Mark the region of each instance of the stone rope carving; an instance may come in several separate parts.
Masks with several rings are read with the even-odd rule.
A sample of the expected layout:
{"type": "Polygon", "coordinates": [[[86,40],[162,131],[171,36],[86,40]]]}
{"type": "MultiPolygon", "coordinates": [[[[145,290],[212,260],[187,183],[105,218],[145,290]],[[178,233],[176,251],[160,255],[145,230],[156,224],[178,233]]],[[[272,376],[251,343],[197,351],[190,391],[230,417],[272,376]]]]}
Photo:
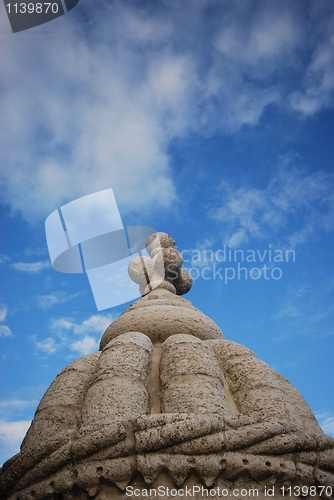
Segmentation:
{"type": "MultiPolygon", "coordinates": [[[[177,276],[156,279],[156,270],[151,273],[154,279],[148,280],[145,271],[151,264],[130,265],[129,274],[135,276],[145,295],[108,327],[101,339],[100,352],[87,355],[71,363],[60,373],[42,398],[19,453],[5,463],[0,475],[0,497],[10,500],[109,499],[128,498],[124,491],[129,484],[145,487],[170,484],[179,487],[186,484],[200,484],[210,488],[219,485],[231,491],[238,486],[251,486],[263,492],[264,487],[274,485],[318,485],[334,487],[334,440],[323,433],[309,407],[297,389],[247,348],[224,337],[217,325],[189,302],[176,294],[189,286],[189,279],[183,275],[178,255],[172,252],[177,261],[177,276]]],[[[158,233],[160,241],[170,244],[171,237],[158,233]]],[[[322,495],[304,498],[330,498],[324,491],[322,495]]],[[[168,252],[168,263],[173,262],[168,252]]]]}

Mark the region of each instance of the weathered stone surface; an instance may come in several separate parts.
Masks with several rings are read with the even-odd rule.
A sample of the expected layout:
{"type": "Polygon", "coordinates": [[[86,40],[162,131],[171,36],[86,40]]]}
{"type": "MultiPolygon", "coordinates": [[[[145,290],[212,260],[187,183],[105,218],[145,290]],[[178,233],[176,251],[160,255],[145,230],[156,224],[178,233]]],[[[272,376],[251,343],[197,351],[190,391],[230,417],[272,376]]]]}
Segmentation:
{"type": "Polygon", "coordinates": [[[166,290],[174,294],[176,294],[176,289],[174,285],[170,282],[164,279],[163,280],[161,276],[157,275],[152,277],[154,278],[150,281],[150,282],[144,289],[142,295],[146,295],[153,290],[162,289],[166,290]]]}
{"type": "MultiPolygon", "coordinates": [[[[334,488],[334,440],[324,434],[300,392],[246,347],[225,339],[217,325],[187,301],[173,293],[184,281],[173,280],[171,274],[161,284],[169,289],[157,288],[135,303],[106,330],[101,342],[101,351],[78,359],[62,370],[43,397],[19,453],[6,462],[0,472],[0,499],[9,500],[119,500],[129,498],[126,488],[137,488],[136,499],[158,498],[151,489],[162,487],[166,499],[181,499],[186,495],[177,492],[176,488],[194,488],[190,497],[199,500],[209,497],[217,500],[224,497],[286,500],[282,487],[323,486],[328,490],[305,497],[309,500],[331,499],[334,488]]],[[[168,260],[182,276],[174,241],[162,232],[148,240],[149,253],[158,263],[160,251],[166,258],[162,263],[165,267],[168,260]]],[[[134,279],[141,282],[144,274],[136,260],[130,268],[134,279]]],[[[158,273],[154,268],[152,278],[157,279],[158,273]]]]}
{"type": "Polygon", "coordinates": [[[162,232],[158,232],[149,236],[146,242],[146,247],[148,254],[153,258],[156,253],[156,252],[162,250],[160,249],[173,248],[175,247],[175,241],[167,234],[162,232]]]}
{"type": "Polygon", "coordinates": [[[129,264],[128,269],[128,273],[131,279],[136,283],[145,287],[150,280],[153,276],[154,271],[153,260],[146,256],[139,256],[132,259],[129,264]]]}
{"type": "Polygon", "coordinates": [[[78,464],[75,469],[76,483],[81,489],[92,489],[97,486],[102,479],[107,480],[116,484],[118,483],[122,486],[125,482],[127,484],[130,482],[132,474],[131,466],[131,462],[129,458],[125,457],[126,458],[106,459],[102,462],[98,461],[91,461],[78,464]]]}
{"type": "Polygon", "coordinates": [[[152,343],[148,337],[138,332],[132,332],[118,336],[107,344],[99,358],[92,383],[87,392],[82,410],[82,425],[84,426],[107,419],[126,419],[144,414],[148,411],[148,383],[151,365],[152,343]]]}
{"type": "Polygon", "coordinates": [[[175,335],[164,341],[160,369],[160,377],[162,385],[162,403],[163,411],[167,413],[187,412],[194,413],[231,413],[224,391],[221,370],[212,350],[200,339],[187,335],[175,335]]]}
{"type": "Polygon", "coordinates": [[[95,364],[99,356],[99,353],[93,353],[78,359],[71,363],[63,370],[59,374],[44,395],[38,407],[33,421],[22,443],[21,448],[23,451],[32,446],[40,446],[41,435],[49,437],[67,429],[77,429],[81,418],[81,408],[88,388],[90,384],[92,374],[95,368],[95,364]]]}
{"type": "Polygon", "coordinates": [[[106,421],[102,422],[99,424],[94,423],[80,429],[80,432],[76,433],[75,440],[72,440],[72,454],[75,458],[77,460],[93,454],[118,443],[126,439],[126,431],[123,423],[112,420],[110,422],[106,421]]]}
{"type": "Polygon", "coordinates": [[[284,421],[292,423],[302,430],[304,430],[304,424],[300,416],[274,371],[264,362],[258,359],[252,351],[232,341],[225,340],[219,343],[216,341],[208,342],[215,353],[220,363],[221,368],[240,413],[245,414],[252,415],[270,420],[284,421]]]}
{"type": "MultiPolygon", "coordinates": [[[[8,500],[44,500],[50,498],[54,499],[59,498],[70,498],[73,487],[75,477],[71,466],[68,466],[55,473],[48,476],[48,478],[40,481],[34,480],[34,484],[29,486],[18,492],[12,494],[8,496],[8,500]]],[[[71,497],[75,499],[75,496],[71,497]]]]}
{"type": "Polygon", "coordinates": [[[300,462],[298,463],[297,461],[296,468],[296,474],[294,479],[293,486],[297,485],[304,486],[311,486],[314,480],[313,473],[313,467],[307,465],[300,462]]]}
{"type": "Polygon", "coordinates": [[[295,387],[286,379],[279,373],[275,372],[278,379],[282,384],[290,400],[292,401],[303,421],[306,431],[312,434],[324,434],[315,417],[312,411],[307,403],[301,394],[296,387],[295,387]]]}
{"type": "MultiPolygon", "coordinates": [[[[145,296],[142,300],[145,301],[143,307],[130,308],[111,324],[107,329],[103,335],[100,346],[101,351],[113,338],[119,335],[131,331],[139,331],[151,338],[153,343],[159,342],[163,342],[172,335],[179,334],[190,334],[203,340],[210,339],[222,339],[223,335],[218,326],[210,319],[197,309],[189,306],[185,307],[178,302],[180,298],[164,290],[164,299],[168,293],[172,296],[166,303],[162,303],[156,304],[154,300],[148,301],[145,296]],[[177,307],[171,303],[176,300],[177,307]]],[[[152,293],[157,294],[158,290],[154,290],[152,293]]]]}
{"type": "Polygon", "coordinates": [[[184,375],[196,375],[200,374],[215,378],[222,382],[222,375],[219,364],[216,359],[213,352],[206,343],[195,337],[188,335],[180,334],[169,337],[162,345],[163,351],[160,375],[163,386],[173,377],[184,375]]]}
{"type": "Polygon", "coordinates": [[[224,423],[223,419],[216,415],[182,414],[183,413],[170,414],[166,413],[158,416],[150,416],[138,418],[136,423],[137,431],[135,434],[135,447],[137,452],[149,451],[161,449],[187,441],[222,431],[224,427],[224,423]]]}
{"type": "Polygon", "coordinates": [[[179,306],[191,308],[192,310],[194,309],[199,312],[202,312],[193,306],[191,302],[184,298],[168,292],[168,291],[161,289],[155,289],[154,291],[130,305],[130,307],[120,316],[126,315],[128,311],[134,311],[132,310],[150,306],[148,305],[154,306],[167,305],[179,307],[179,306]]]}
{"type": "Polygon", "coordinates": [[[262,421],[257,423],[251,424],[241,428],[226,430],[225,445],[226,450],[231,451],[238,449],[245,448],[262,441],[264,441],[274,436],[291,432],[293,432],[297,429],[282,422],[274,422],[262,421]]]}
{"type": "Polygon", "coordinates": [[[129,264],[128,269],[128,273],[131,279],[136,283],[140,285],[139,290],[143,297],[156,289],[165,289],[175,294],[181,295],[187,293],[190,289],[192,285],[192,278],[186,271],[182,271],[183,259],[181,253],[175,249],[175,243],[170,236],[164,233],[156,233],[147,238],[146,245],[150,257],[143,256],[135,257],[129,264]]]}
{"type": "Polygon", "coordinates": [[[178,278],[174,280],[173,281],[173,285],[175,286],[176,292],[179,295],[183,295],[187,293],[191,290],[192,284],[192,280],[191,276],[186,270],[182,269],[178,272],[178,278]]]}
{"type": "Polygon", "coordinates": [[[167,248],[156,251],[154,256],[152,260],[155,269],[158,274],[165,277],[167,280],[170,279],[172,280],[179,276],[179,272],[181,269],[183,264],[183,260],[182,256],[179,251],[174,248],[167,248]]]}
{"type": "Polygon", "coordinates": [[[231,453],[224,455],[224,469],[227,476],[230,480],[234,480],[243,475],[247,475],[249,479],[261,481],[269,477],[274,476],[278,479],[285,481],[294,479],[296,471],[295,463],[291,460],[283,460],[280,458],[269,456],[245,455],[241,453],[231,453]]]}

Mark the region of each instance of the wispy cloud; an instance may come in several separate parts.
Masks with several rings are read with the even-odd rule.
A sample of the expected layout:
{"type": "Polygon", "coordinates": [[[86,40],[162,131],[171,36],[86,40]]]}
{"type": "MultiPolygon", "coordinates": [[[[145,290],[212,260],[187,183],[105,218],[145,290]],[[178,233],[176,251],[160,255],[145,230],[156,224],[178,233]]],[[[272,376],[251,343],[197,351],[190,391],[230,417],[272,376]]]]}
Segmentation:
{"type": "Polygon", "coordinates": [[[0,325],[0,337],[2,337],[3,338],[12,336],[12,333],[9,327],[5,325],[0,325]]]}
{"type": "Polygon", "coordinates": [[[49,325],[50,331],[67,331],[72,332],[75,334],[84,334],[90,332],[104,332],[109,325],[112,321],[114,319],[112,315],[94,315],[89,318],[81,323],[77,323],[74,319],[70,318],[65,318],[51,319],[49,325]]]}
{"type": "Polygon", "coordinates": [[[278,306],[277,312],[273,315],[272,319],[280,324],[280,331],[285,332],[276,338],[282,340],[289,337],[294,337],[298,335],[305,335],[320,338],[327,338],[334,335],[333,321],[334,315],[334,307],[332,297],[334,286],[334,280],[332,275],[318,284],[306,281],[297,283],[292,283],[287,288],[285,295],[278,306]]]}
{"type": "Polygon", "coordinates": [[[24,250],[24,254],[29,257],[32,256],[39,256],[46,255],[48,254],[48,250],[46,246],[44,247],[28,247],[24,250]]]}
{"type": "Polygon", "coordinates": [[[43,352],[46,354],[52,354],[54,353],[60,348],[61,344],[59,341],[57,344],[55,339],[51,337],[48,337],[44,339],[39,341],[36,336],[33,336],[32,339],[34,342],[35,346],[38,350],[43,352]]]}
{"type": "Polygon", "coordinates": [[[40,402],[37,400],[30,400],[14,399],[10,399],[12,400],[8,400],[0,401],[0,413],[4,410],[9,411],[7,410],[16,409],[22,409],[24,408],[38,406],[36,405],[40,402]]]}
{"type": "Polygon", "coordinates": [[[315,416],[324,432],[334,437],[334,416],[332,415],[328,412],[320,412],[315,415],[315,416]]]}
{"type": "Polygon", "coordinates": [[[3,462],[15,454],[19,451],[19,447],[26,432],[30,424],[32,417],[42,395],[46,391],[46,386],[23,386],[17,392],[13,393],[11,398],[7,400],[0,400],[0,462],[3,462]]]}
{"type": "Polygon", "coordinates": [[[69,294],[65,292],[61,291],[56,291],[47,295],[43,295],[37,296],[35,298],[37,302],[38,307],[42,308],[43,309],[47,309],[52,307],[56,305],[65,303],[75,298],[80,295],[81,295],[81,291],[73,294],[69,294]]]}
{"type": "Polygon", "coordinates": [[[198,2],[184,0],[183,2],[132,3],[130,8],[121,2],[111,4],[105,3],[96,9],[88,4],[82,6],[90,22],[81,27],[83,16],[65,16],[57,26],[56,39],[52,33],[41,44],[38,37],[28,37],[25,44],[16,44],[13,36],[4,38],[1,50],[3,57],[11,63],[4,66],[1,77],[3,103],[1,117],[8,169],[4,174],[7,201],[29,218],[45,216],[64,202],[109,186],[114,188],[117,199],[125,209],[149,209],[153,206],[169,207],[177,195],[169,163],[168,147],[171,140],[184,137],[192,131],[205,136],[218,132],[235,132],[242,127],[256,125],[268,106],[275,105],[284,111],[311,114],[322,108],[333,105],[333,87],[332,29],[333,13],[328,2],[319,0],[319,10],[298,2],[277,1],[256,3],[246,0],[241,3],[213,0],[198,2]],[[317,35],[310,38],[310,25],[317,35]],[[309,65],[300,64],[301,56],[309,65]],[[26,99],[27,85],[31,91],[26,99]]]}
{"type": "Polygon", "coordinates": [[[40,261],[38,262],[31,263],[23,262],[17,262],[12,264],[12,266],[15,270],[23,272],[30,274],[40,274],[43,270],[51,268],[50,261],[40,261]]]}
{"type": "Polygon", "coordinates": [[[49,260],[34,262],[23,262],[21,261],[17,262],[13,262],[13,259],[9,256],[4,254],[0,254],[0,265],[8,265],[17,271],[29,274],[40,274],[43,270],[48,269],[51,267],[50,261],[49,260]]]}
{"type": "Polygon", "coordinates": [[[21,420],[19,421],[12,421],[10,422],[0,421],[0,430],[1,456],[2,460],[5,460],[19,452],[20,445],[30,425],[31,421],[29,420],[21,420]]]}
{"type": "Polygon", "coordinates": [[[3,303],[1,303],[0,306],[0,320],[1,322],[4,321],[7,315],[8,309],[7,304],[3,303]]]}
{"type": "Polygon", "coordinates": [[[7,264],[9,261],[10,263],[11,258],[7,255],[3,254],[0,254],[0,265],[7,264]]]}
{"type": "MultiPolygon", "coordinates": [[[[5,325],[0,324],[0,337],[2,337],[3,338],[12,336],[12,333],[9,327],[5,325]]],[[[8,310],[7,304],[3,303],[1,303],[0,306],[0,322],[3,322],[6,318],[8,310]]]]}
{"type": "Polygon", "coordinates": [[[325,107],[331,106],[333,102],[334,86],[334,63],[333,54],[334,48],[333,25],[333,12],[328,23],[323,23],[323,28],[322,39],[319,44],[315,47],[311,59],[304,77],[303,85],[304,89],[292,93],[291,98],[291,104],[294,109],[307,116],[311,115],[325,107]]]}
{"type": "Polygon", "coordinates": [[[38,352],[41,352],[47,355],[53,354],[64,349],[69,349],[84,355],[98,350],[98,341],[101,335],[109,325],[115,318],[111,315],[104,315],[94,315],[81,322],[81,323],[72,318],[64,318],[51,319],[48,326],[48,330],[50,334],[46,339],[39,340],[36,335],[31,338],[38,352]],[[73,342],[73,335],[79,338],[73,342]]]}
{"type": "Polygon", "coordinates": [[[79,352],[80,354],[85,355],[94,352],[98,350],[98,344],[95,338],[94,338],[90,336],[86,335],[82,340],[72,343],[70,347],[73,351],[79,352]]]}
{"type": "Polygon", "coordinates": [[[251,187],[243,183],[236,187],[227,182],[221,183],[221,198],[222,202],[209,212],[212,217],[225,225],[225,242],[233,246],[241,246],[253,238],[262,239],[269,239],[294,248],[308,241],[316,235],[319,230],[334,231],[333,217],[334,211],[334,174],[320,171],[310,174],[306,169],[295,166],[292,158],[285,158],[274,174],[270,178],[265,187],[251,187]],[[281,233],[284,229],[284,239],[281,233]]]}

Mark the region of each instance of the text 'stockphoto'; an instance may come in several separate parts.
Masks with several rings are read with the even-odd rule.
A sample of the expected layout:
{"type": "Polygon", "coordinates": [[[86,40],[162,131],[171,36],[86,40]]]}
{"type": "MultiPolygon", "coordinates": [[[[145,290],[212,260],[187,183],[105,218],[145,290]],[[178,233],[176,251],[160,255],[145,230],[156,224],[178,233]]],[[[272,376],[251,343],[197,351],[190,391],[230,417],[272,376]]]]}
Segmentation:
{"type": "Polygon", "coordinates": [[[67,0],[20,2],[0,2],[0,131],[0,223],[1,227],[0,270],[0,500],[32,500],[221,499],[334,500],[334,122],[334,3],[330,1],[280,0],[67,0]]]}

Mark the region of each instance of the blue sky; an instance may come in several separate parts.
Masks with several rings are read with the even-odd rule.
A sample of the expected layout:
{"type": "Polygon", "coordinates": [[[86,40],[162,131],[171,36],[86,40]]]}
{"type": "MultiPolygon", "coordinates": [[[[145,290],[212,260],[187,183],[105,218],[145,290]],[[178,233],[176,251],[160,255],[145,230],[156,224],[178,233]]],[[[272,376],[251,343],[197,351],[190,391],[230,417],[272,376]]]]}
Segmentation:
{"type": "Polygon", "coordinates": [[[334,351],[334,269],[333,265],[334,221],[334,3],[326,1],[234,1],[215,0],[101,1],[83,0],[69,13],[50,23],[12,35],[4,6],[0,4],[1,70],[0,79],[1,163],[1,260],[0,334],[1,352],[0,437],[1,463],[16,453],[41,397],[58,372],[73,359],[96,350],[103,331],[129,304],[97,312],[86,275],[60,274],[51,268],[45,239],[44,222],[48,215],[66,202],[112,186],[125,225],[147,225],[170,234],[188,261],[185,266],[197,279],[186,298],[217,322],[226,337],[252,348],[258,356],[282,374],[302,392],[325,431],[334,437],[333,357],[334,351]],[[241,251],[235,261],[219,262],[223,250],[238,249],[256,260],[241,262],[241,251]],[[272,260],[291,249],[290,259],[272,260]]]}

